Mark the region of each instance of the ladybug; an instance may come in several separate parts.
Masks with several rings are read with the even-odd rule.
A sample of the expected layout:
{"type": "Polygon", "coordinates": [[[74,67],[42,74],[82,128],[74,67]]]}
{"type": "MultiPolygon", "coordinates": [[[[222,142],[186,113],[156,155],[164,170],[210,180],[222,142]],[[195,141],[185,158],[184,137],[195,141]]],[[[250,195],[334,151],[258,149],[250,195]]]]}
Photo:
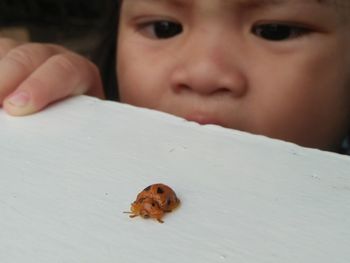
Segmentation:
{"type": "Polygon", "coordinates": [[[162,218],[166,212],[170,212],[178,206],[180,202],[175,193],[170,187],[164,184],[159,183],[157,184],[153,184],[149,186],[144,189],[138,194],[136,199],[131,205],[130,212],[124,212],[129,213],[131,218],[138,216],[145,218],[155,218],[158,222],[163,223],[162,218]]]}

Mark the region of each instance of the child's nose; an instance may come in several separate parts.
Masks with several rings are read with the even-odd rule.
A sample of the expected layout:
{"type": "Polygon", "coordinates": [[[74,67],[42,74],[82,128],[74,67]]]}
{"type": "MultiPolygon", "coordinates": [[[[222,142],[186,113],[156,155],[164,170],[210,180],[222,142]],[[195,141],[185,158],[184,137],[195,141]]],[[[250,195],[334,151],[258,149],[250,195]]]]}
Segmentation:
{"type": "Polygon", "coordinates": [[[239,67],[239,63],[225,54],[224,50],[220,50],[202,47],[189,54],[181,54],[184,56],[179,58],[179,62],[175,67],[171,77],[172,85],[173,89],[177,92],[188,91],[192,91],[204,95],[225,94],[236,97],[243,97],[247,90],[247,81],[243,71],[239,67]]]}

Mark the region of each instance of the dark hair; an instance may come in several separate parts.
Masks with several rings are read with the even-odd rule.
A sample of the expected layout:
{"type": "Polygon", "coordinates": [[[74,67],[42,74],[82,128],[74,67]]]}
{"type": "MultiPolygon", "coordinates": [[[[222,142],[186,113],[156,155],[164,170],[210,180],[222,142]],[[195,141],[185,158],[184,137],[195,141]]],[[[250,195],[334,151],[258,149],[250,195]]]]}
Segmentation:
{"type": "Polygon", "coordinates": [[[109,100],[119,100],[118,85],[116,73],[116,50],[118,30],[118,26],[120,6],[121,1],[115,0],[113,2],[114,4],[113,9],[109,17],[105,22],[105,30],[103,38],[98,48],[97,48],[92,56],[92,59],[100,69],[102,79],[104,87],[105,98],[109,100]]]}

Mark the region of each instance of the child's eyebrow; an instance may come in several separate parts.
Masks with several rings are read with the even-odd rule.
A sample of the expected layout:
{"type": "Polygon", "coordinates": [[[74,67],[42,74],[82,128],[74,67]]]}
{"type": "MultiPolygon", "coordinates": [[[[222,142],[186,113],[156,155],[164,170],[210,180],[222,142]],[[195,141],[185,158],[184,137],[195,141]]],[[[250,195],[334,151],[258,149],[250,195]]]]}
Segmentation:
{"type": "MultiPolygon", "coordinates": [[[[349,0],[214,0],[217,1],[221,1],[222,4],[229,6],[233,6],[238,7],[243,9],[266,8],[274,6],[281,6],[293,4],[314,5],[312,4],[322,7],[328,7],[337,9],[341,8],[342,9],[346,8],[349,9],[350,4],[349,0]]],[[[137,3],[142,4],[140,3],[159,4],[163,4],[178,8],[182,8],[192,6],[198,1],[202,0],[123,0],[123,2],[126,2],[133,6],[137,6],[137,3]]]]}
{"type": "Polygon", "coordinates": [[[341,13],[343,17],[349,17],[345,20],[350,20],[350,14],[349,16],[350,8],[350,0],[226,0],[228,3],[235,4],[238,6],[245,8],[262,8],[272,6],[279,6],[296,4],[309,5],[315,5],[319,7],[332,9],[336,11],[340,15],[341,13]]]}
{"type": "Polygon", "coordinates": [[[122,0],[125,2],[133,2],[133,4],[140,3],[159,3],[170,4],[176,6],[183,6],[191,4],[194,1],[192,0],[122,0]]]}
{"type": "MultiPolygon", "coordinates": [[[[280,5],[289,3],[297,1],[302,2],[313,2],[319,4],[325,4],[339,1],[335,0],[285,0],[220,0],[227,3],[228,4],[240,5],[245,6],[263,6],[276,5],[280,5]]],[[[191,5],[192,3],[196,1],[190,0],[132,0],[132,2],[141,2],[158,3],[162,2],[164,3],[173,5],[178,6],[191,5]]],[[[129,0],[125,0],[123,1],[127,1],[129,0]]]]}
{"type": "Polygon", "coordinates": [[[267,6],[271,6],[287,4],[294,3],[299,3],[312,4],[312,3],[321,5],[328,4],[332,2],[336,2],[337,1],[325,0],[228,0],[225,2],[243,6],[248,6],[246,7],[252,6],[256,7],[267,6]]]}

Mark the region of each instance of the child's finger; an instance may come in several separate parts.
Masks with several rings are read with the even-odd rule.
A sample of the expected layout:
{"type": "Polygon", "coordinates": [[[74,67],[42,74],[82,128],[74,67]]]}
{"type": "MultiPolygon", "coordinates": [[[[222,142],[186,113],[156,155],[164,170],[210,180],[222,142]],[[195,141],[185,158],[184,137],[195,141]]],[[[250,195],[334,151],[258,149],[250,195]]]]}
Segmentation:
{"type": "Polygon", "coordinates": [[[20,84],[42,64],[50,57],[59,52],[64,52],[62,48],[62,51],[58,46],[37,44],[25,44],[12,49],[5,54],[0,60],[0,103],[10,93],[14,91],[20,84]]]}
{"type": "Polygon", "coordinates": [[[93,63],[82,57],[73,53],[67,52],[67,53],[56,55],[51,57],[35,71],[28,78],[24,80],[14,92],[6,98],[3,104],[4,109],[11,115],[27,115],[38,111],[42,109],[50,103],[71,95],[84,94],[88,89],[102,90],[102,84],[98,69],[93,63]]]}
{"type": "Polygon", "coordinates": [[[12,39],[6,38],[0,38],[0,59],[6,55],[10,50],[18,46],[20,43],[12,39]]]}

